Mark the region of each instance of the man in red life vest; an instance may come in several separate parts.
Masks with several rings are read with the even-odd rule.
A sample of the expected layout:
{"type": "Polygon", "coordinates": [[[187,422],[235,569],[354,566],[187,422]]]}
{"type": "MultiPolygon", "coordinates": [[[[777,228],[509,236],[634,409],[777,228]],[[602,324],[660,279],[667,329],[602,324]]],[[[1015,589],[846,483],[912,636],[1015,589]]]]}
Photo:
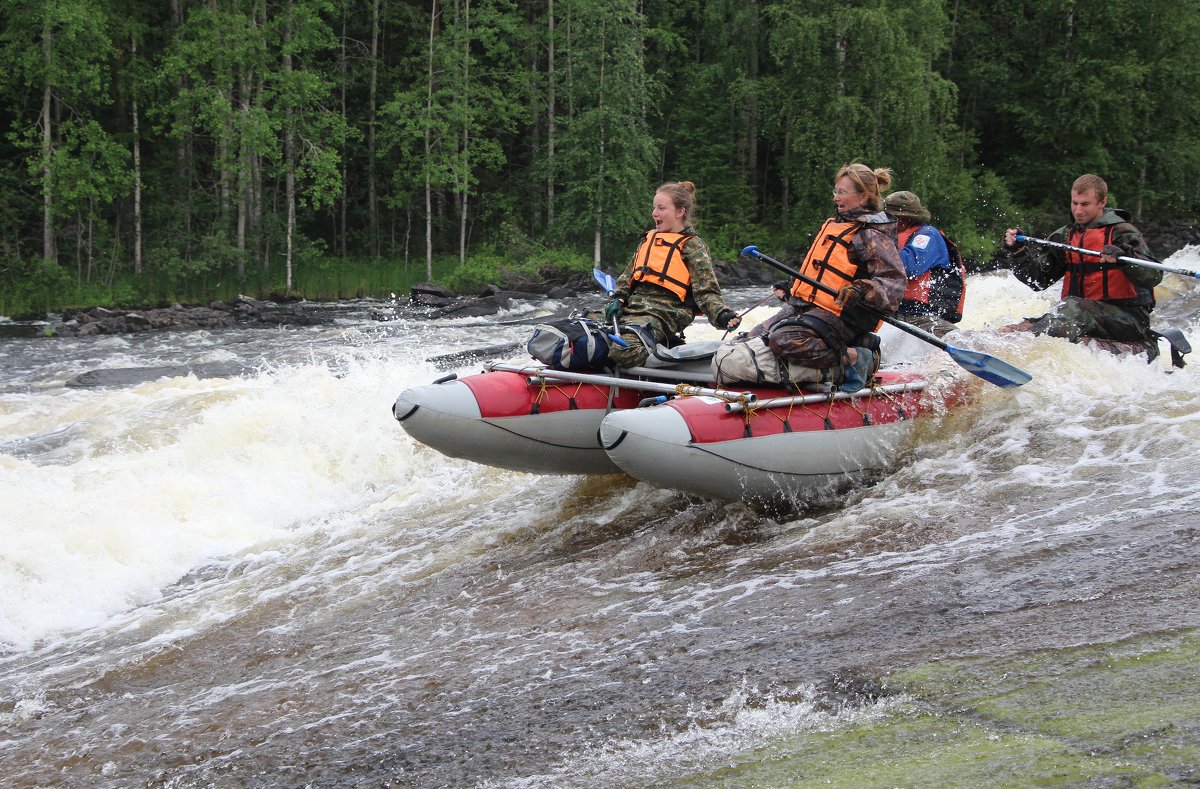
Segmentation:
{"type": "Polygon", "coordinates": [[[908,280],[896,317],[941,337],[953,329],[961,319],[965,294],[965,268],[956,245],[937,228],[928,223],[931,217],[917,195],[909,191],[896,191],[885,197],[884,211],[897,219],[897,243],[908,280]]]}
{"type": "Polygon", "coordinates": [[[1005,235],[1004,248],[1015,276],[1033,289],[1044,290],[1059,279],[1063,280],[1062,301],[1046,314],[1006,327],[1002,331],[1025,330],[1076,341],[1083,336],[1122,342],[1155,343],[1149,324],[1150,315],[1155,303],[1152,289],[1163,279],[1160,271],[1146,267],[1126,264],[1117,260],[1118,255],[1156,261],[1137,228],[1129,222],[1129,212],[1107,206],[1108,186],[1098,175],[1088,174],[1079,177],[1072,186],[1071,201],[1072,223],[1055,231],[1048,239],[1073,246],[1104,252],[1103,256],[1097,257],[1051,248],[1020,244],[1016,239],[1019,229],[1008,229],[1005,235]]]}

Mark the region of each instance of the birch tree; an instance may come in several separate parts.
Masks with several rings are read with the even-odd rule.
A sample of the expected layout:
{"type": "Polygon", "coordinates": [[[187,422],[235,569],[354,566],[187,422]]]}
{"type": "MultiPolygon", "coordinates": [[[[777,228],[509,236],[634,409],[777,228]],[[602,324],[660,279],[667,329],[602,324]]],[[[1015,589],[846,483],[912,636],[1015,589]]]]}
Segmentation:
{"type": "Polygon", "coordinates": [[[92,115],[108,103],[106,61],[113,51],[106,6],[85,0],[11,1],[2,6],[0,50],[12,74],[10,78],[41,97],[36,119],[26,124],[18,117],[9,137],[28,155],[27,171],[41,197],[41,254],[44,259],[58,261],[57,227],[60,220],[78,214],[76,205],[60,205],[65,196],[64,169],[72,170],[73,189],[81,200],[90,190],[92,199],[105,198],[103,184],[87,184],[89,174],[79,166],[78,156],[96,152],[116,144],[92,115]]]}
{"type": "Polygon", "coordinates": [[[599,0],[560,0],[556,7],[568,16],[570,28],[589,31],[586,36],[570,35],[568,49],[561,54],[568,60],[567,98],[568,116],[562,119],[556,150],[557,171],[568,174],[559,208],[560,227],[569,233],[589,236],[595,264],[602,263],[607,238],[619,242],[623,249],[644,222],[655,184],[651,183],[660,146],[650,130],[647,97],[652,89],[652,80],[647,76],[641,54],[643,46],[643,20],[630,0],[603,2],[599,0]]]}

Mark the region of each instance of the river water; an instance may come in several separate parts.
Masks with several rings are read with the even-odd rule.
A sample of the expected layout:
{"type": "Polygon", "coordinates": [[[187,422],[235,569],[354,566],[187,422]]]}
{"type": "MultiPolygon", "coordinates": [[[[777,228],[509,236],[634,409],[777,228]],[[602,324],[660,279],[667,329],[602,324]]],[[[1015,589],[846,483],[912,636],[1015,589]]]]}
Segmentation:
{"type": "MultiPolygon", "coordinates": [[[[904,716],[877,687],[892,672],[941,661],[985,659],[1173,633],[1195,627],[1200,414],[1199,360],[1181,371],[1048,338],[997,334],[994,328],[1044,310],[1056,297],[1032,293],[1004,272],[972,278],[963,331],[947,340],[993,354],[1034,373],[1034,382],[1013,392],[972,380],[978,401],[926,425],[890,474],[828,506],[782,513],[682,496],[621,477],[538,477],[444,457],[411,441],[389,414],[398,392],[445,374],[429,356],[525,338],[528,305],[501,317],[515,322],[374,320],[369,302],[322,306],[330,321],[318,327],[179,332],[92,338],[23,337],[0,340],[0,759],[7,786],[662,786],[697,780],[797,732],[845,730],[872,716],[904,716]],[[241,370],[229,377],[178,376],[111,386],[66,386],[81,372],[188,364],[241,370]]],[[[1200,340],[1200,290],[1168,275],[1154,319],[1200,340]]],[[[1168,262],[1200,268],[1200,250],[1189,247],[1168,262]]],[[[749,306],[763,294],[738,291],[734,300],[749,306]]],[[[929,367],[958,369],[938,352],[929,367]]]]}

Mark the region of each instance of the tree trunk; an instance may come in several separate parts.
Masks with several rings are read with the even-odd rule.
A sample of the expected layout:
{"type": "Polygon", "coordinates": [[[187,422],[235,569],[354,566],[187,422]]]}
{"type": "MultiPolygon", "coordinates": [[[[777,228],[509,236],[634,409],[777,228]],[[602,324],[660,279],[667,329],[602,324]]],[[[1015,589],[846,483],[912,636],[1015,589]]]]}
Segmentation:
{"type": "Polygon", "coordinates": [[[82,260],[83,242],[83,218],[80,211],[76,209],[75,216],[75,258],[76,278],[77,282],[84,282],[84,277],[82,260]]]}
{"type": "Polygon", "coordinates": [[[426,280],[432,280],[432,191],[430,172],[431,146],[431,132],[434,73],[434,38],[438,7],[438,0],[431,0],[431,8],[428,47],[427,96],[425,131],[424,134],[426,234],[426,280]]]}
{"type": "MultiPolygon", "coordinates": [[[[250,164],[251,172],[250,231],[257,240],[256,249],[260,257],[260,264],[263,272],[268,271],[270,252],[269,248],[270,238],[262,232],[263,222],[265,188],[261,154],[256,150],[252,150],[250,164]]],[[[256,78],[256,106],[263,107],[265,94],[265,77],[259,74],[256,78]]]]}
{"type": "MultiPolygon", "coordinates": [[[[1139,221],[1142,216],[1143,204],[1147,182],[1147,167],[1146,162],[1144,159],[1139,170],[1137,197],[1135,202],[1133,216],[1135,221],[1139,221]]],[[[1148,135],[1145,139],[1151,139],[1148,135]]]]}
{"type": "Polygon", "coordinates": [[[1068,3],[1066,14],[1066,32],[1064,37],[1065,43],[1065,50],[1064,59],[1067,64],[1072,63],[1072,50],[1075,16],[1073,3],[1068,3]]]}
{"type": "Polygon", "coordinates": [[[847,38],[845,33],[840,33],[835,43],[835,48],[837,64],[836,75],[836,94],[839,98],[845,96],[845,64],[847,56],[848,43],[847,38]]]}
{"type": "Polygon", "coordinates": [[[115,271],[118,264],[119,247],[121,228],[121,215],[117,214],[114,220],[113,238],[108,271],[104,283],[105,286],[111,288],[115,275],[115,271]]]}
{"type": "MultiPolygon", "coordinates": [[[[140,125],[137,92],[134,88],[132,98],[132,151],[134,170],[133,218],[134,222],[133,271],[135,276],[142,274],[142,248],[143,244],[142,215],[142,187],[140,137],[140,125]]],[[[131,58],[136,62],[137,52],[137,39],[135,35],[131,35],[131,58]]]]}
{"type": "Polygon", "coordinates": [[[41,152],[43,167],[43,259],[57,261],[57,254],[53,221],[53,205],[52,156],[53,152],[52,121],[52,92],[50,77],[53,55],[53,36],[47,14],[43,43],[46,74],[43,89],[41,121],[42,121],[42,147],[41,152]]]}
{"type": "Polygon", "coordinates": [[[566,29],[565,33],[566,45],[566,84],[567,106],[566,110],[568,119],[572,121],[575,117],[575,90],[573,77],[574,73],[572,51],[573,51],[572,24],[573,18],[570,11],[570,5],[566,16],[566,29]]]}
{"type": "Polygon", "coordinates": [[[791,149],[791,128],[785,130],[783,152],[781,211],[781,228],[786,233],[790,227],[790,185],[791,149]]]}
{"type": "MultiPolygon", "coordinates": [[[[344,260],[347,256],[347,220],[349,196],[348,191],[348,163],[350,156],[347,144],[343,141],[341,155],[342,162],[341,175],[342,179],[340,204],[335,222],[335,248],[344,260]]],[[[347,23],[346,2],[343,0],[341,7],[341,31],[339,55],[340,81],[340,111],[343,124],[349,126],[347,112],[348,63],[346,48],[347,32],[347,23]]]]}
{"type": "Polygon", "coordinates": [[[380,0],[373,0],[372,5],[371,42],[370,47],[369,112],[367,135],[368,148],[367,153],[368,199],[369,223],[369,245],[372,257],[380,256],[380,236],[375,163],[376,159],[376,122],[379,42],[380,32],[380,0]]]}
{"type": "Polygon", "coordinates": [[[412,215],[411,202],[406,201],[406,211],[405,209],[406,220],[403,249],[404,270],[407,275],[410,263],[410,245],[412,230],[412,215]]]}
{"type": "Polygon", "coordinates": [[[556,123],[556,84],[555,61],[555,29],[554,0],[548,0],[548,59],[547,63],[548,81],[547,125],[547,179],[546,184],[547,206],[547,227],[552,230],[555,220],[555,145],[556,123]]]}
{"type": "Polygon", "coordinates": [[[464,21],[465,31],[463,47],[463,82],[462,86],[463,116],[462,143],[462,174],[459,231],[459,265],[465,265],[467,244],[468,202],[470,187],[470,169],[471,165],[470,154],[470,47],[471,40],[470,19],[470,0],[464,0],[464,21]]]}
{"type": "MultiPolygon", "coordinates": [[[[758,6],[756,0],[749,2],[750,24],[750,55],[748,67],[751,84],[750,95],[745,98],[744,116],[745,120],[745,132],[747,140],[747,185],[752,189],[759,183],[758,118],[757,83],[759,74],[758,33],[758,6]]],[[[760,202],[766,194],[759,194],[760,202]]]]}
{"type": "MultiPolygon", "coordinates": [[[[295,150],[294,115],[290,105],[285,112],[285,195],[287,215],[286,234],[286,250],[285,263],[286,267],[285,286],[285,295],[290,295],[293,288],[293,253],[296,210],[295,199],[295,150]]],[[[291,36],[290,19],[284,29],[283,38],[283,72],[288,83],[292,72],[292,58],[289,45],[291,36]]]]}
{"type": "Polygon", "coordinates": [[[954,58],[954,52],[957,36],[957,32],[960,10],[960,0],[955,0],[954,5],[953,12],[950,19],[950,27],[946,52],[946,63],[944,72],[948,77],[952,77],[952,73],[954,58]]]}
{"type": "MultiPolygon", "coordinates": [[[[597,188],[597,207],[594,242],[594,253],[593,262],[595,267],[600,267],[602,252],[602,238],[604,207],[605,148],[606,126],[602,119],[600,129],[598,159],[597,188]]],[[[598,88],[598,109],[603,120],[604,101],[606,53],[606,25],[602,22],[600,37],[600,62],[598,88]]]]}
{"type": "MultiPolygon", "coordinates": [[[[249,206],[249,193],[251,188],[250,153],[245,141],[247,121],[243,119],[240,132],[237,136],[237,176],[236,181],[237,193],[236,240],[238,255],[236,267],[238,278],[244,277],[249,206]]],[[[250,78],[243,69],[239,79],[240,111],[243,116],[248,116],[250,105],[250,78]]]]}
{"type": "MultiPolygon", "coordinates": [[[[178,131],[178,143],[176,149],[177,183],[183,185],[183,252],[185,259],[190,258],[190,241],[192,234],[191,192],[192,188],[189,172],[192,152],[192,143],[191,124],[185,110],[180,107],[175,118],[175,124],[178,131]]],[[[169,6],[173,29],[177,32],[183,27],[185,14],[183,9],[182,0],[170,0],[169,6]]],[[[177,95],[183,92],[186,80],[183,75],[176,79],[175,90],[177,95]]]]}
{"type": "Polygon", "coordinates": [[[86,281],[90,284],[92,281],[95,265],[94,250],[94,228],[95,204],[94,200],[89,199],[88,204],[88,214],[86,223],[87,231],[87,242],[86,246],[87,256],[87,276],[86,281]]]}
{"type": "Polygon", "coordinates": [[[232,225],[232,193],[233,175],[231,163],[235,131],[235,101],[234,88],[232,85],[222,92],[225,118],[218,142],[218,182],[220,229],[220,238],[222,242],[228,242],[232,225]]]}

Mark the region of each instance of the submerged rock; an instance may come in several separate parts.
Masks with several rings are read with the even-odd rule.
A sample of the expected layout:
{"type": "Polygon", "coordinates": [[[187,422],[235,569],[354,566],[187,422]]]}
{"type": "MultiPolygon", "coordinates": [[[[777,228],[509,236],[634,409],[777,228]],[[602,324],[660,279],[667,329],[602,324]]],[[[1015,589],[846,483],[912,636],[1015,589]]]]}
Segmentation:
{"type": "Polygon", "coordinates": [[[68,379],[64,385],[70,388],[95,388],[126,387],[164,378],[191,376],[202,379],[232,377],[243,374],[253,369],[247,365],[234,362],[211,362],[206,363],[145,367],[98,369],[85,372],[68,379]]]}

